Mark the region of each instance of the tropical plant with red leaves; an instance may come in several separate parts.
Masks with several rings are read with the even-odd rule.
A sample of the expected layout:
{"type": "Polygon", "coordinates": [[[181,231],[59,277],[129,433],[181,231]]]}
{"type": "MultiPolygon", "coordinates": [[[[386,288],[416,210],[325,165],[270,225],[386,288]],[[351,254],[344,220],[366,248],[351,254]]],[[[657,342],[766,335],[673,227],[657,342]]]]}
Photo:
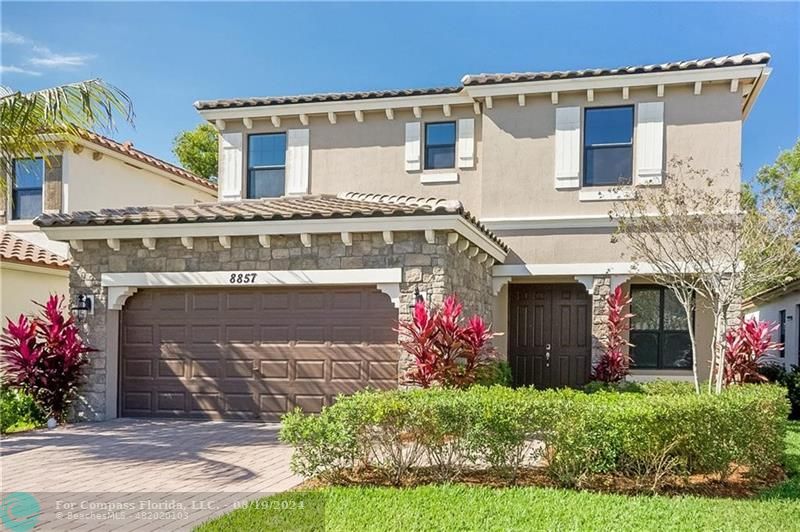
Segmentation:
{"type": "Polygon", "coordinates": [[[780,349],[783,345],[773,340],[773,334],[778,328],[778,324],[767,321],[760,321],[755,318],[741,318],[736,326],[729,329],[725,334],[725,353],[724,383],[727,387],[732,384],[741,384],[751,382],[764,382],[768,379],[759,372],[764,357],[771,351],[780,349]]]}
{"type": "Polygon", "coordinates": [[[625,337],[625,333],[630,327],[630,319],[633,315],[624,311],[632,299],[624,293],[621,286],[617,286],[606,299],[607,317],[607,334],[603,341],[604,351],[600,359],[593,369],[593,379],[607,383],[617,383],[624,379],[629,373],[630,361],[626,348],[631,345],[625,337]]]}
{"type": "Polygon", "coordinates": [[[0,339],[2,351],[2,371],[4,379],[11,387],[19,388],[31,395],[41,408],[58,422],[64,422],[70,404],[82,383],[86,367],[89,362],[88,353],[94,351],[81,337],[73,317],[63,313],[64,297],[52,295],[42,307],[41,313],[32,320],[21,314],[16,322],[9,319],[0,339]]]}
{"type": "Polygon", "coordinates": [[[424,302],[419,302],[414,306],[411,320],[400,322],[399,330],[403,335],[400,343],[404,350],[413,358],[414,364],[405,377],[411,383],[424,388],[435,386],[466,388],[473,384],[478,377],[481,368],[495,359],[495,352],[491,344],[494,334],[488,324],[479,315],[474,315],[465,321],[462,316],[463,306],[454,294],[447,297],[440,309],[429,309],[424,302]]]}

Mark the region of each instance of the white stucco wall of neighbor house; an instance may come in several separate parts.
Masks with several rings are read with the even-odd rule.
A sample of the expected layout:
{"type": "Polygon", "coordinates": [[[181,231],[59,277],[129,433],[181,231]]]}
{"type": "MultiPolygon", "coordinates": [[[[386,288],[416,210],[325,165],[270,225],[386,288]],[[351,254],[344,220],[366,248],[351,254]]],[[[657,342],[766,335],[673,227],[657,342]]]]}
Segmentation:
{"type": "MultiPolygon", "coordinates": [[[[796,290],[758,305],[746,313],[747,318],[753,317],[763,321],[769,321],[779,325],[783,311],[785,312],[784,329],[784,356],[780,358],[779,353],[774,352],[770,354],[770,361],[784,365],[787,369],[794,365],[800,365],[800,290],[796,290]]],[[[773,334],[774,341],[780,341],[780,330],[776,330],[773,334]]]]}
{"type": "Polygon", "coordinates": [[[44,303],[51,294],[66,295],[69,290],[69,274],[68,270],[20,264],[4,261],[0,266],[0,318],[8,318],[16,320],[20,314],[30,315],[38,313],[40,309],[36,303],[44,303]]]}

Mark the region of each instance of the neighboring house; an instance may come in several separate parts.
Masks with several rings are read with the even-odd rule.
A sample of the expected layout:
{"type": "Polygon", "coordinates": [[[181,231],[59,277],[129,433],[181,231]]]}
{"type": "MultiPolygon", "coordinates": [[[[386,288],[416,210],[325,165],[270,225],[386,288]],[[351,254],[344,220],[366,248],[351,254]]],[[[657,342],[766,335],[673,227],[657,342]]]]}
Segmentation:
{"type": "MultiPolygon", "coordinates": [[[[619,246],[611,245],[610,200],[624,199],[633,187],[659,187],[663,182],[667,160],[692,158],[695,167],[728,174],[719,185],[739,189],[742,125],[769,75],[769,55],[761,53],[617,69],[465,76],[459,87],[205,101],[194,104],[201,115],[220,130],[219,202],[188,207],[140,208],[42,216],[37,222],[50,238],[73,244],[72,294],[96,297],[96,310],[86,321],[90,339],[106,361],[93,369],[83,415],[97,419],[117,416],[193,416],[273,419],[294,406],[317,410],[336,396],[366,387],[394,387],[406,361],[398,362],[396,323],[420,296],[435,304],[454,291],[464,300],[467,311],[483,313],[500,333],[497,348],[511,363],[515,384],[544,387],[585,384],[601,349],[606,297],[612,287],[625,283],[633,295],[634,378],[691,379],[688,325],[669,291],[652,284],[645,264],[635,274],[619,246]]],[[[695,317],[701,375],[708,370],[711,317],[701,306],[695,317]]]]}
{"type": "Polygon", "coordinates": [[[189,203],[213,200],[217,194],[216,185],[185,170],[133,148],[132,143],[120,143],[97,134],[86,132],[75,146],[60,147],[54,143],[52,152],[36,159],[18,159],[14,163],[12,180],[4,195],[0,193],[0,230],[2,234],[0,285],[2,296],[1,316],[15,317],[39,310],[32,301],[43,301],[50,293],[67,294],[69,290],[68,273],[68,244],[49,239],[32,221],[42,213],[52,214],[118,207],[133,204],[162,204],[189,203]]]}
{"type": "Polygon", "coordinates": [[[755,318],[759,320],[771,322],[778,327],[773,334],[773,340],[782,344],[783,348],[770,354],[770,362],[781,365],[788,369],[793,365],[800,365],[800,277],[788,283],[784,286],[765,291],[747,299],[743,304],[743,310],[747,318],[755,318]]]}

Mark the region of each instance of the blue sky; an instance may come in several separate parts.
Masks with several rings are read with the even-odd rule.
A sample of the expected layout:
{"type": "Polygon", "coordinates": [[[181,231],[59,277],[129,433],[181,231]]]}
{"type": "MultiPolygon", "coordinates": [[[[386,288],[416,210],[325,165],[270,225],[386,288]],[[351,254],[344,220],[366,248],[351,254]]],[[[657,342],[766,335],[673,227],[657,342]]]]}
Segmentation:
{"type": "Polygon", "coordinates": [[[743,177],[751,177],[757,168],[774,160],[779,150],[792,146],[799,134],[800,5],[796,2],[770,3],[465,3],[357,3],[353,4],[199,3],[2,3],[2,84],[24,91],[98,76],[124,89],[133,98],[136,114],[135,130],[123,126],[114,136],[120,140],[132,139],[138,148],[174,161],[170,148],[174,134],[201,121],[191,105],[196,99],[294,94],[308,92],[457,85],[464,73],[609,67],[767,50],[773,55],[773,74],[744,127],[743,177]]]}

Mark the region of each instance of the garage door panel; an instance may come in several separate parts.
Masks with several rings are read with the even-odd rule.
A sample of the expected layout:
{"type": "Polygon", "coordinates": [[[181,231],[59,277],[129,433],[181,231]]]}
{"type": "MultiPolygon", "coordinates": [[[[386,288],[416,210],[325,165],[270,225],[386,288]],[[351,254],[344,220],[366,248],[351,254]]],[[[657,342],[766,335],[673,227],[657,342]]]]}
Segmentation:
{"type": "Polygon", "coordinates": [[[179,360],[158,360],[158,378],[185,378],[189,375],[186,374],[187,361],[177,359],[179,360]]]}
{"type": "Polygon", "coordinates": [[[301,408],[304,412],[311,413],[317,413],[321,412],[322,408],[326,403],[326,398],[325,394],[296,394],[294,400],[294,405],[301,408]]]}
{"type": "Polygon", "coordinates": [[[289,405],[289,397],[287,394],[273,393],[267,393],[259,395],[260,399],[259,407],[260,411],[270,414],[277,414],[279,415],[288,411],[291,409],[289,405]]]}
{"type": "Polygon", "coordinates": [[[397,312],[388,297],[373,288],[359,287],[319,288],[237,288],[142,290],[129,299],[122,314],[121,357],[122,371],[120,401],[122,415],[141,416],[279,420],[281,414],[298,406],[309,412],[317,412],[339,394],[351,394],[367,386],[374,388],[396,388],[396,370],[399,353],[396,332],[397,312]]]}
{"type": "Polygon", "coordinates": [[[123,367],[124,376],[133,378],[150,377],[154,377],[153,368],[153,359],[127,359],[123,367]]]}
{"type": "Polygon", "coordinates": [[[361,361],[331,360],[331,381],[350,380],[361,380],[361,361]]]}
{"type": "Polygon", "coordinates": [[[266,380],[288,380],[289,376],[290,360],[279,360],[264,360],[260,361],[259,372],[262,378],[266,380]]]}
{"type": "Polygon", "coordinates": [[[149,392],[128,392],[122,395],[123,408],[129,412],[134,413],[146,414],[152,412],[152,394],[149,392]]]}
{"type": "Polygon", "coordinates": [[[321,360],[303,360],[295,362],[294,372],[295,380],[320,380],[324,381],[325,377],[325,359],[321,360]]]}
{"type": "MultiPolygon", "coordinates": [[[[195,379],[212,378],[216,379],[222,377],[223,375],[222,361],[217,359],[195,359],[190,361],[191,365],[191,373],[188,377],[195,379]]],[[[187,376],[183,374],[179,376],[187,376]]]]}

